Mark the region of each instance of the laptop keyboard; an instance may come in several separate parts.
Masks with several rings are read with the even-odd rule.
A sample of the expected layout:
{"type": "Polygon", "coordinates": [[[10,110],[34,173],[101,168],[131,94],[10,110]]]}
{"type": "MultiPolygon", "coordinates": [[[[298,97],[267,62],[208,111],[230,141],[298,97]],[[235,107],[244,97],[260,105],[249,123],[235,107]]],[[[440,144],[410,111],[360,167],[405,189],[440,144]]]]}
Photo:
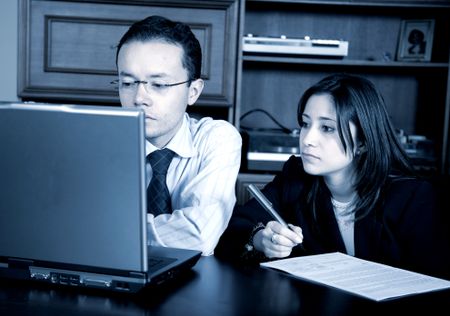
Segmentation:
{"type": "Polygon", "coordinates": [[[163,257],[153,257],[153,256],[148,258],[148,267],[149,271],[155,271],[171,263],[176,261],[176,259],[175,258],[163,257]]]}

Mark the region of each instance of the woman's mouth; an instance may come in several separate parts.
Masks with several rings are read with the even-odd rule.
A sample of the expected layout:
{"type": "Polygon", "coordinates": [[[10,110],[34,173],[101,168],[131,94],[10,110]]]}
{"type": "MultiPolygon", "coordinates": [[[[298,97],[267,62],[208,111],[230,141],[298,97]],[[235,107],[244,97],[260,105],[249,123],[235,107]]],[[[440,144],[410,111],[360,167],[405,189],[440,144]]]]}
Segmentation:
{"type": "Polygon", "coordinates": [[[301,155],[301,157],[306,159],[309,160],[317,160],[321,159],[319,157],[312,154],[303,152],[301,155]]]}

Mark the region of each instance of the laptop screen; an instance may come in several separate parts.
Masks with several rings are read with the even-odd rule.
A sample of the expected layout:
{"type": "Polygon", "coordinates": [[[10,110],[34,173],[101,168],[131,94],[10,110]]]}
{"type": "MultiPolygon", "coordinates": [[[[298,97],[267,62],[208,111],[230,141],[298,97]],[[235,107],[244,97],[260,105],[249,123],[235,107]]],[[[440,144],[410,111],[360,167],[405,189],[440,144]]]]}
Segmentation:
{"type": "Polygon", "coordinates": [[[81,106],[38,104],[2,103],[0,109],[0,257],[26,259],[134,271],[147,271],[147,257],[145,197],[145,141],[143,112],[139,110],[105,106],[81,106]]]}

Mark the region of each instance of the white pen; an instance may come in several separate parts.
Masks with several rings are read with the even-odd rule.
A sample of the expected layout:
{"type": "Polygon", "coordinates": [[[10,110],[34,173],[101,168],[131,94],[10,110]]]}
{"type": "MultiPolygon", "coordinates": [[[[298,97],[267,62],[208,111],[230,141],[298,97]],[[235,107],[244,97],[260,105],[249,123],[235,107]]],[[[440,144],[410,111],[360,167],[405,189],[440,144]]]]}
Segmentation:
{"type": "Polygon", "coordinates": [[[288,227],[287,223],[282,218],[273,207],[272,204],[264,195],[254,184],[250,184],[248,187],[249,192],[253,195],[258,202],[262,205],[265,210],[269,212],[272,216],[274,218],[281,224],[286,227],[288,227]]]}

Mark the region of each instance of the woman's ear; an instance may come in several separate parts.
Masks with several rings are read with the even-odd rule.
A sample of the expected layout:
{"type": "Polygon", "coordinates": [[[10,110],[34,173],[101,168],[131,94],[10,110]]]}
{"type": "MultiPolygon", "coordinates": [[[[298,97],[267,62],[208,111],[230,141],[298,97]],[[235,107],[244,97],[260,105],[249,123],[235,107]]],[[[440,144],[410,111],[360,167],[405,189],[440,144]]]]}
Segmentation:
{"type": "Polygon", "coordinates": [[[365,152],[367,151],[365,144],[364,144],[360,142],[359,144],[358,142],[358,146],[356,151],[356,155],[360,155],[365,152]]]}

